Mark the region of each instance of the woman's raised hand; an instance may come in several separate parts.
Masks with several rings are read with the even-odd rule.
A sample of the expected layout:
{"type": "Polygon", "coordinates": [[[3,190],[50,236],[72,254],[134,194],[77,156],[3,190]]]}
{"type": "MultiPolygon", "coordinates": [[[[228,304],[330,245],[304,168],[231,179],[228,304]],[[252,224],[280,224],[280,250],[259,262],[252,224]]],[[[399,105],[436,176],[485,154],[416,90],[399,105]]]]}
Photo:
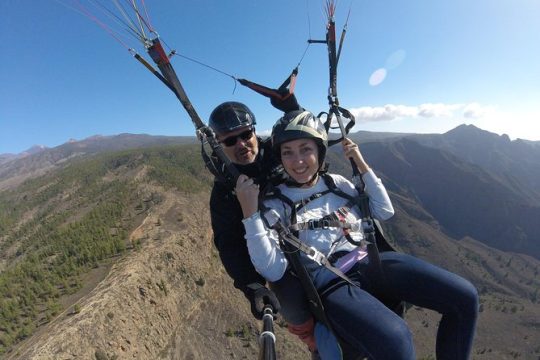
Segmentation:
{"type": "Polygon", "coordinates": [[[244,218],[247,218],[254,214],[258,209],[258,205],[259,185],[254,183],[254,180],[243,174],[241,174],[238,178],[235,189],[236,195],[241,206],[244,218]]]}
{"type": "Polygon", "coordinates": [[[366,173],[369,169],[369,165],[365,162],[358,146],[358,145],[348,138],[343,138],[342,142],[343,148],[344,153],[346,158],[352,158],[354,162],[358,168],[361,174],[366,173]]]}

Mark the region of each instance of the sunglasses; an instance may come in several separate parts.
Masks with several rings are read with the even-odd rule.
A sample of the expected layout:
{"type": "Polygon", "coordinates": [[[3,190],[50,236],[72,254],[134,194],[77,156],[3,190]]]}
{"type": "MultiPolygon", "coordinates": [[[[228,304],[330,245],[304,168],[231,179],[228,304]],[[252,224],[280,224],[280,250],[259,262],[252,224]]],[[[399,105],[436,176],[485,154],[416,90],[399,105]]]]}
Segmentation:
{"type": "Polygon", "coordinates": [[[236,144],[239,138],[240,139],[244,141],[250,140],[253,135],[253,128],[249,128],[249,129],[237,135],[231,136],[221,140],[220,142],[224,144],[225,146],[230,147],[236,145],[236,144]]]}

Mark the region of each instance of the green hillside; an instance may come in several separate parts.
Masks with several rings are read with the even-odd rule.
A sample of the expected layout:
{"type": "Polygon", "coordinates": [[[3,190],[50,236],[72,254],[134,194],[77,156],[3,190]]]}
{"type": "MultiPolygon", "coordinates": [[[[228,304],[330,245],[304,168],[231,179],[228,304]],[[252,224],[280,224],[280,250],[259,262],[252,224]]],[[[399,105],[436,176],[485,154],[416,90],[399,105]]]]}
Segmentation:
{"type": "Polygon", "coordinates": [[[62,296],[76,292],[81,286],[81,275],[93,268],[103,261],[138,247],[128,242],[128,234],[137,223],[138,215],[145,212],[148,202],[159,201],[159,197],[147,199],[137,193],[137,173],[144,169],[145,180],[186,192],[194,193],[209,190],[211,178],[204,169],[195,146],[189,145],[110,153],[70,163],[60,170],[38,178],[27,181],[14,190],[0,193],[0,258],[3,264],[0,277],[0,352],[31,335],[36,327],[46,322],[62,310],[59,300],[62,296]]]}

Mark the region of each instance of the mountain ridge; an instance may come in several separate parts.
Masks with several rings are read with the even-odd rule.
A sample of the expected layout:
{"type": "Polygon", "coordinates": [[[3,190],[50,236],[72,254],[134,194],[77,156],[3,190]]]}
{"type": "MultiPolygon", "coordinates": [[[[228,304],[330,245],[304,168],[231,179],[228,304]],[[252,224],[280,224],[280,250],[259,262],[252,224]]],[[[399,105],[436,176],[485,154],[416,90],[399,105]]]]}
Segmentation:
{"type": "Polygon", "coordinates": [[[62,167],[66,161],[78,157],[82,157],[88,155],[98,154],[107,151],[117,151],[148,147],[178,144],[187,144],[196,142],[195,137],[181,136],[177,137],[169,136],[156,136],[144,134],[132,134],[125,133],[121,134],[109,136],[95,135],[80,141],[69,141],[63,144],[53,148],[47,148],[33,154],[27,156],[17,157],[5,162],[0,161],[0,190],[14,187],[21,183],[27,179],[45,174],[48,171],[62,167]]]}
{"type": "Polygon", "coordinates": [[[469,236],[503,250],[527,253],[540,259],[540,244],[537,237],[540,232],[540,226],[535,219],[540,217],[540,204],[530,205],[530,201],[512,188],[505,187],[493,179],[492,175],[477,165],[461,161],[453,155],[442,150],[428,148],[409,138],[389,143],[366,144],[362,149],[368,159],[379,165],[375,169],[390,179],[397,179],[386,183],[389,189],[395,191],[405,188],[410,195],[436,218],[447,234],[457,239],[469,236]]]}
{"type": "Polygon", "coordinates": [[[420,136],[416,135],[411,138],[426,146],[444,150],[453,154],[466,161],[480,166],[491,173],[493,177],[508,187],[512,187],[514,191],[521,192],[527,197],[531,197],[534,203],[540,203],[540,149],[539,142],[527,142],[519,139],[511,141],[507,135],[497,135],[470,125],[461,125],[441,135],[432,135],[420,136]]]}

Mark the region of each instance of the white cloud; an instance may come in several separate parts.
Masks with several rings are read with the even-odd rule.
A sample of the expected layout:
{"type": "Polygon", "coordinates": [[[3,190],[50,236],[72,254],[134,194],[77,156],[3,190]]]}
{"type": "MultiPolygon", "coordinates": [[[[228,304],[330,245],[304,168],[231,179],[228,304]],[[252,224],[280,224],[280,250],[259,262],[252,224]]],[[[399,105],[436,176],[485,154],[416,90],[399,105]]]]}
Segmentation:
{"type": "Polygon", "coordinates": [[[455,104],[453,105],[438,103],[433,104],[428,102],[427,104],[423,104],[418,107],[418,115],[422,117],[432,118],[433,117],[448,117],[452,116],[454,111],[460,108],[462,105],[455,104]]]}
{"type": "Polygon", "coordinates": [[[368,107],[354,108],[350,110],[357,119],[365,121],[385,121],[392,120],[398,117],[414,116],[415,112],[414,108],[401,105],[390,105],[390,104],[383,107],[368,107]]]}
{"type": "Polygon", "coordinates": [[[387,121],[400,118],[417,117],[429,118],[444,117],[452,117],[456,111],[464,107],[464,105],[460,104],[427,103],[416,106],[399,105],[389,104],[379,107],[363,107],[350,109],[357,120],[368,122],[373,121],[387,121]]]}
{"type": "Polygon", "coordinates": [[[484,106],[477,103],[473,103],[466,105],[463,110],[463,115],[465,118],[472,119],[477,119],[492,115],[494,115],[496,112],[495,108],[491,106],[484,106]]]}
{"type": "Polygon", "coordinates": [[[358,125],[362,123],[363,128],[374,131],[396,131],[424,133],[428,132],[439,133],[445,132],[456,126],[465,123],[469,123],[486,130],[500,134],[508,134],[513,140],[518,137],[531,140],[540,140],[540,111],[535,109],[515,108],[511,110],[504,110],[494,106],[476,103],[458,104],[427,103],[414,106],[390,104],[377,107],[368,107],[350,108],[351,113],[355,116],[358,125]]]}

